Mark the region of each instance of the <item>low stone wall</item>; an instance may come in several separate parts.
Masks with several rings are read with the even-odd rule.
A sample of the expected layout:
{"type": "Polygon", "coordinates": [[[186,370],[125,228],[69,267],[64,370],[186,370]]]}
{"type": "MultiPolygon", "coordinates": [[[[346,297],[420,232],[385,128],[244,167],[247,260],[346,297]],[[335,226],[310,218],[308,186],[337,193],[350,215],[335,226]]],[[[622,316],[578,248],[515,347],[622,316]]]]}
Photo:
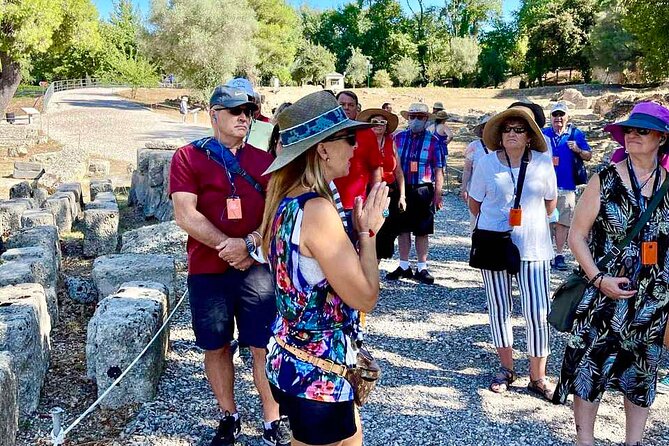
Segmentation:
{"type": "Polygon", "coordinates": [[[171,160],[174,154],[176,146],[166,146],[159,148],[150,148],[155,146],[148,147],[137,151],[137,169],[133,172],[131,189],[128,203],[132,206],[137,206],[141,208],[144,216],[148,218],[155,218],[162,222],[172,220],[174,215],[171,201],[169,197],[169,171],[171,160]]]}
{"type": "Polygon", "coordinates": [[[121,253],[164,254],[172,256],[175,261],[177,271],[186,271],[187,265],[186,247],[188,235],[173,221],[169,221],[139,228],[125,232],[122,236],[122,240],[121,253]]]}

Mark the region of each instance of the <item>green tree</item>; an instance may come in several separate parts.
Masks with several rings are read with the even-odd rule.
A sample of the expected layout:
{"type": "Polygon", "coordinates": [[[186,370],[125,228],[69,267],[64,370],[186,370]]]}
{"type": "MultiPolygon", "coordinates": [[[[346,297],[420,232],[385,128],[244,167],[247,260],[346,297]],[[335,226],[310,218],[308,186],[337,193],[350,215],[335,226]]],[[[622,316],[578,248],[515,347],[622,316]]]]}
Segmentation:
{"type": "Polygon", "coordinates": [[[304,42],[299,49],[297,56],[292,69],[292,75],[294,80],[299,83],[311,82],[315,84],[323,84],[325,75],[335,71],[335,55],[322,46],[308,42],[304,42]]]}
{"type": "Polygon", "coordinates": [[[663,1],[633,0],[623,0],[622,4],[625,9],[623,16],[623,25],[635,38],[643,55],[640,62],[649,80],[655,80],[666,79],[669,72],[669,35],[667,31],[667,23],[669,23],[669,3],[663,1]]]}
{"type": "Polygon", "coordinates": [[[163,69],[178,76],[191,85],[208,93],[213,87],[235,75],[244,75],[255,78],[255,68],[257,61],[257,52],[251,38],[257,30],[257,22],[253,10],[245,0],[171,0],[153,0],[149,22],[151,26],[146,39],[148,52],[155,60],[159,60],[163,69]]]}
{"type": "Polygon", "coordinates": [[[379,88],[389,88],[393,87],[393,83],[389,73],[384,68],[375,72],[372,81],[373,86],[379,88]]]}
{"type": "Polygon", "coordinates": [[[367,78],[368,72],[369,59],[357,48],[353,48],[351,56],[347,64],[345,72],[348,82],[355,87],[360,85],[364,85],[367,78]]]}
{"type": "Polygon", "coordinates": [[[406,20],[403,15],[400,3],[396,0],[377,0],[370,3],[369,7],[363,10],[367,25],[357,46],[366,54],[371,55],[371,60],[375,68],[388,70],[393,60],[398,57],[415,54],[416,46],[411,40],[411,36],[406,30],[406,20]]]}
{"type": "Polygon", "coordinates": [[[400,86],[409,86],[420,76],[420,68],[417,62],[412,58],[408,56],[404,56],[392,64],[392,75],[400,86]]]}
{"type": "Polygon", "coordinates": [[[635,67],[641,54],[635,37],[624,28],[622,17],[623,9],[612,4],[609,8],[600,12],[590,36],[591,43],[586,54],[591,58],[593,66],[616,72],[621,72],[635,67]]]}
{"type": "Polygon", "coordinates": [[[248,0],[256,13],[258,22],[258,28],[253,40],[258,52],[258,59],[257,68],[263,81],[268,82],[274,75],[283,83],[288,83],[291,79],[290,69],[294,61],[302,36],[300,28],[300,19],[296,11],[283,0],[248,0]]]}
{"type": "Polygon", "coordinates": [[[72,46],[84,49],[95,46],[99,42],[97,12],[89,0],[63,0],[56,2],[49,0],[16,0],[11,2],[3,1],[0,5],[0,65],[0,114],[4,112],[23,78],[29,74],[31,64],[46,52],[61,52],[72,46]]]}
{"type": "Polygon", "coordinates": [[[148,59],[140,55],[135,51],[129,54],[111,45],[108,49],[107,60],[107,71],[101,73],[102,78],[110,82],[125,84],[131,87],[131,96],[134,98],[139,87],[153,87],[157,86],[159,79],[155,65],[151,63],[148,59]]]}
{"type": "Polygon", "coordinates": [[[492,29],[484,33],[481,39],[481,52],[478,59],[478,71],[477,81],[478,85],[485,86],[492,85],[496,87],[507,79],[507,74],[511,69],[511,60],[517,44],[517,34],[514,26],[501,20],[496,20],[493,25],[492,29]]]}
{"type": "Polygon", "coordinates": [[[445,0],[445,6],[440,10],[440,15],[445,22],[450,35],[456,37],[463,37],[478,36],[482,26],[487,22],[501,16],[502,10],[502,0],[445,0]]]}

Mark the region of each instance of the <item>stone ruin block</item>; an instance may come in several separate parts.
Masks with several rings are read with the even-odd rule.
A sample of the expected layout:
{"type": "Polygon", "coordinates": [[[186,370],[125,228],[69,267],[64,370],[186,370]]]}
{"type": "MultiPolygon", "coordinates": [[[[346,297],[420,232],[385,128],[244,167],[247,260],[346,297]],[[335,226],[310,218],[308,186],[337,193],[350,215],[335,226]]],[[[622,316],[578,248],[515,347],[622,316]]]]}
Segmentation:
{"type": "Polygon", "coordinates": [[[73,301],[82,304],[89,304],[98,301],[98,297],[97,290],[91,278],[86,277],[68,276],[64,280],[67,289],[68,297],[73,301]]]}
{"type": "Polygon", "coordinates": [[[175,221],[166,222],[147,226],[124,232],[122,236],[122,242],[121,253],[166,254],[174,257],[176,264],[177,271],[185,271],[187,267],[186,245],[188,236],[186,232],[177,225],[175,221]]]}
{"type": "Polygon", "coordinates": [[[119,211],[118,204],[114,201],[100,201],[96,200],[91,202],[90,202],[85,205],[85,211],[99,209],[119,211]]]}
{"type": "Polygon", "coordinates": [[[137,169],[133,172],[131,189],[129,197],[129,204],[141,207],[143,213],[146,218],[154,217],[161,221],[167,221],[172,220],[174,215],[171,201],[169,197],[169,168],[174,152],[169,150],[139,149],[137,155],[137,169]]]}
{"type": "Polygon", "coordinates": [[[0,226],[3,232],[12,232],[21,229],[21,216],[25,210],[32,208],[32,202],[30,199],[22,198],[0,201],[0,226]]]}
{"type": "Polygon", "coordinates": [[[114,254],[99,257],[94,261],[92,275],[100,300],[116,292],[122,283],[136,281],[149,281],[161,283],[168,288],[168,309],[173,308],[175,302],[176,272],[174,260],[171,256],[147,254],[114,254]]]}
{"type": "Polygon", "coordinates": [[[51,198],[56,198],[67,197],[69,204],[69,211],[71,215],[71,218],[73,222],[78,219],[80,213],[82,209],[80,208],[79,203],[77,199],[75,191],[58,191],[52,195],[51,198]]]}
{"type": "MultiPolygon", "coordinates": [[[[118,292],[105,298],[99,303],[95,313],[89,322],[86,347],[87,369],[88,376],[97,383],[99,396],[103,393],[142,350],[156,333],[164,321],[166,313],[166,297],[163,292],[146,287],[122,287],[118,292]]],[[[128,404],[148,402],[155,398],[160,377],[164,367],[165,351],[167,332],[163,331],[160,336],[138,362],[124,380],[115,387],[102,402],[103,408],[117,408],[128,404]]]]}
{"type": "Polygon", "coordinates": [[[34,209],[24,211],[21,217],[21,224],[22,228],[32,228],[38,226],[55,226],[56,222],[54,216],[52,212],[48,210],[34,209]]]}
{"type": "Polygon", "coordinates": [[[18,161],[14,163],[14,169],[12,177],[18,179],[35,179],[40,177],[44,170],[42,165],[40,163],[32,162],[20,162],[18,161]]]}
{"type": "Polygon", "coordinates": [[[5,446],[13,446],[15,443],[16,434],[18,430],[18,380],[12,368],[12,355],[6,351],[0,351],[0,445],[5,446]]]}
{"type": "Polygon", "coordinates": [[[47,206],[54,216],[59,233],[67,233],[71,232],[73,223],[70,199],[66,196],[56,196],[54,195],[46,200],[47,206]]]}
{"type": "Polygon", "coordinates": [[[9,193],[9,199],[18,198],[32,198],[32,188],[29,182],[24,181],[11,186],[9,193]]]}
{"type": "Polygon", "coordinates": [[[119,237],[118,233],[119,221],[119,214],[118,210],[110,209],[88,209],[84,212],[83,231],[84,236],[83,245],[83,253],[85,257],[95,257],[116,252],[117,250],[119,237]]]}
{"type": "Polygon", "coordinates": [[[103,191],[104,192],[99,192],[96,196],[96,197],[95,201],[104,202],[112,202],[116,203],[117,201],[115,196],[113,192],[109,192],[103,191]]]}
{"type": "Polygon", "coordinates": [[[40,209],[44,209],[46,205],[46,201],[49,196],[49,194],[47,190],[41,187],[37,187],[32,189],[32,197],[35,203],[35,207],[40,209]]]}
{"type": "Polygon", "coordinates": [[[56,326],[58,319],[58,303],[56,289],[57,285],[58,269],[52,254],[45,248],[40,246],[32,246],[34,247],[14,248],[9,249],[0,256],[0,260],[7,263],[0,264],[0,286],[24,283],[40,283],[44,288],[47,301],[47,306],[52,326],[56,326]]]}
{"type": "Polygon", "coordinates": [[[111,179],[102,179],[100,180],[91,180],[89,188],[90,192],[90,202],[94,201],[99,193],[104,192],[108,192],[113,194],[113,187],[111,179]]]}
{"type": "Polygon", "coordinates": [[[43,247],[50,255],[57,269],[59,269],[61,257],[60,243],[58,237],[58,229],[54,226],[40,226],[32,228],[23,229],[11,235],[7,240],[5,244],[6,249],[32,247],[43,247]]]}
{"type": "Polygon", "coordinates": [[[110,171],[110,162],[107,160],[90,160],[88,163],[88,167],[87,171],[89,176],[100,176],[109,175],[110,171]]]}
{"type": "Polygon", "coordinates": [[[57,186],[56,191],[59,192],[74,192],[76,201],[77,203],[77,207],[79,210],[83,209],[84,204],[82,187],[81,183],[77,182],[66,182],[68,183],[63,183],[57,186]]]}
{"type": "Polygon", "coordinates": [[[50,354],[50,335],[51,327],[46,306],[46,300],[42,286],[38,284],[21,284],[13,286],[7,286],[0,288],[0,351],[4,350],[10,352],[12,356],[12,369],[18,380],[18,408],[21,416],[28,415],[35,411],[38,406],[40,393],[48,367],[50,354]]]}

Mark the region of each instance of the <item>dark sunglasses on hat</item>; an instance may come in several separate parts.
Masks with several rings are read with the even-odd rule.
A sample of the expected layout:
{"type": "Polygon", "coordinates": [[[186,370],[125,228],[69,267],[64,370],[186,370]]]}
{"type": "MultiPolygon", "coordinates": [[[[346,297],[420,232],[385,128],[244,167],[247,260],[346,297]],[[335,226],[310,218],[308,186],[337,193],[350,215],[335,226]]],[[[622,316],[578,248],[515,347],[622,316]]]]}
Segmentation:
{"type": "Polygon", "coordinates": [[[561,111],[558,110],[558,111],[553,112],[551,115],[554,117],[563,117],[565,116],[565,112],[561,111]]]}
{"type": "Polygon", "coordinates": [[[241,106],[237,106],[239,107],[228,108],[216,107],[218,108],[213,108],[214,111],[219,111],[224,110],[228,111],[231,115],[236,116],[240,116],[243,112],[246,117],[251,117],[253,113],[253,112],[250,108],[241,106]]]}
{"type": "Polygon", "coordinates": [[[651,129],[635,127],[622,127],[622,130],[624,134],[629,134],[633,132],[635,132],[639,135],[644,136],[650,134],[651,130],[651,129]]]}
{"type": "Polygon", "coordinates": [[[527,128],[520,126],[514,127],[510,126],[506,126],[502,128],[502,133],[509,133],[512,131],[517,134],[522,134],[527,132],[527,128]]]}
{"type": "Polygon", "coordinates": [[[380,119],[374,118],[370,120],[371,123],[376,124],[379,126],[383,126],[387,125],[387,120],[383,119],[380,119]]]}
{"type": "Polygon", "coordinates": [[[347,144],[354,146],[356,145],[356,134],[354,133],[347,133],[343,134],[337,135],[336,134],[330,137],[323,140],[323,142],[332,142],[340,140],[346,140],[347,144]]]}

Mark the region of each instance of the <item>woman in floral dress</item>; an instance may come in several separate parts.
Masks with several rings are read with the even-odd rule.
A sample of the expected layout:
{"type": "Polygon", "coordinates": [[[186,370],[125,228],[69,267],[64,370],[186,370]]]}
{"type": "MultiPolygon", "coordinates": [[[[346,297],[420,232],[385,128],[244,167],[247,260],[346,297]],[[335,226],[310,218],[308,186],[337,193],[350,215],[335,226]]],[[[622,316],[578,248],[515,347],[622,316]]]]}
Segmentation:
{"type": "Polygon", "coordinates": [[[374,239],[388,213],[388,189],[384,182],[374,185],[364,203],[358,197],[352,217],[359,241],[359,252],[350,242],[334,203],[329,184],[333,179],[347,175],[355,146],[355,130],[375,125],[349,120],[331,93],[322,91],[305,96],[277,116],[283,150],[266,172],[274,172],[269,185],[263,222],[264,246],[274,275],[278,314],[273,329],[274,335],[268,346],[266,371],[272,392],[280,407],[281,416],[288,416],[293,435],[293,445],[362,445],[362,433],[351,384],[341,375],[345,367],[354,367],[361,337],[359,311],[370,312],[376,304],[379,290],[379,277],[374,239]]]}
{"type": "Polygon", "coordinates": [[[594,445],[594,425],[600,399],[606,389],[615,389],[623,392],[626,417],[626,445],[640,445],[649,410],[655,398],[658,365],[662,351],[663,337],[669,314],[669,260],[669,197],[665,196],[639,235],[629,244],[609,267],[602,271],[595,264],[630,232],[665,179],[667,172],[659,163],[659,156],[669,148],[669,110],[655,103],[643,103],[636,106],[628,120],[604,127],[629,152],[627,159],[610,166],[591,178],[576,208],[569,236],[569,246],[585,274],[591,281],[578,307],[575,320],[564,356],[560,379],[554,397],[554,402],[565,403],[569,394],[574,394],[574,413],[578,446],[594,445]]]}

